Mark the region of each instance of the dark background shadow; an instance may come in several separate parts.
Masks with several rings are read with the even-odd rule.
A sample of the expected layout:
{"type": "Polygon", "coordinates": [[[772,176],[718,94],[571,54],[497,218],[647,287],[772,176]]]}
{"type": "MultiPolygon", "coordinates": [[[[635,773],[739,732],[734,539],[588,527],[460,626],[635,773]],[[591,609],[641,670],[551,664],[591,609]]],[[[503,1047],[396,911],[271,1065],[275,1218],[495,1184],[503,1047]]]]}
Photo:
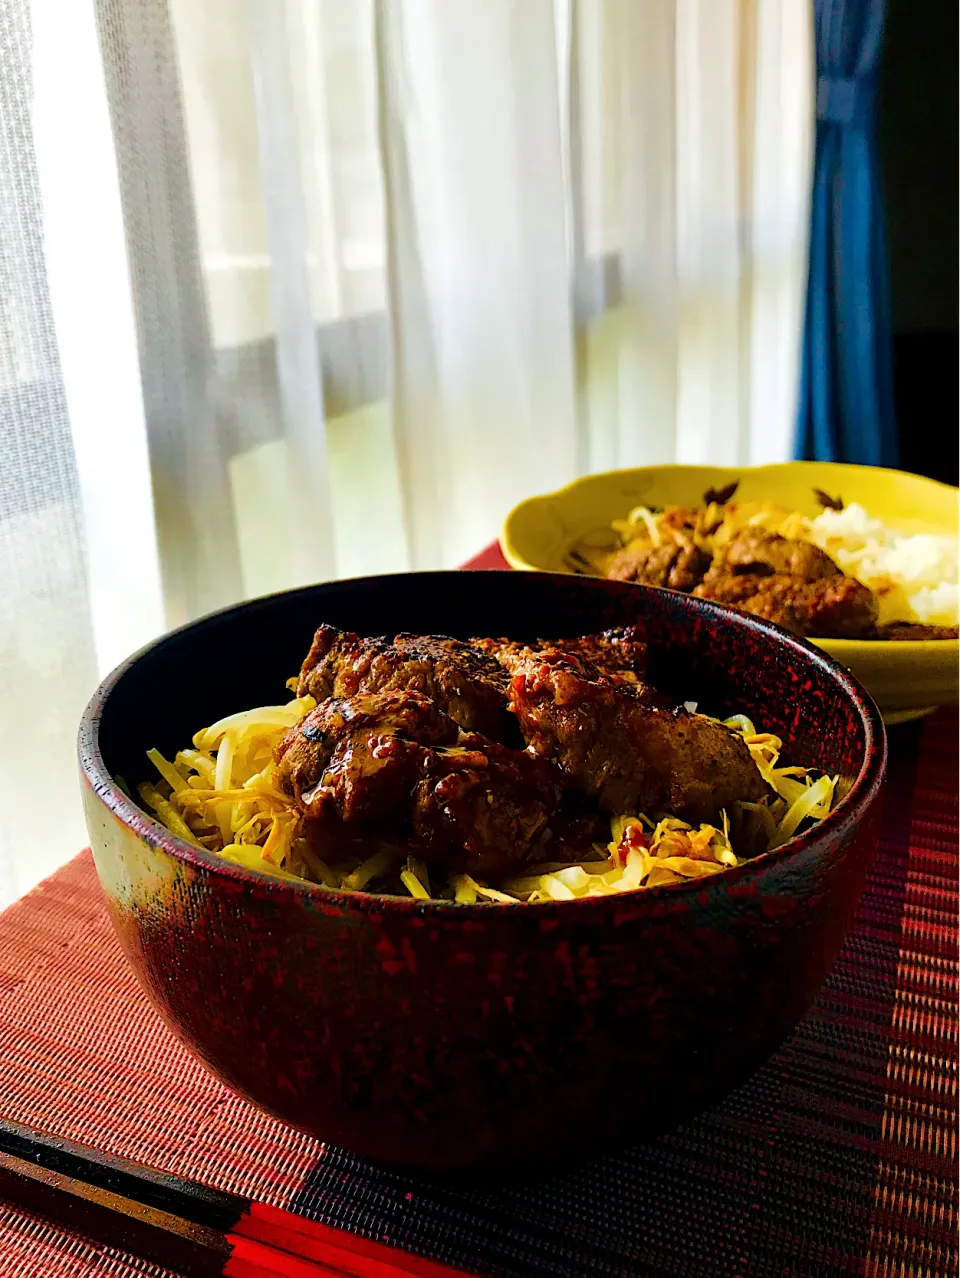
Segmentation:
{"type": "Polygon", "coordinates": [[[955,0],[890,0],[880,86],[879,133],[892,283],[894,383],[902,468],[953,484],[958,484],[958,138],[958,8],[955,0]]]}

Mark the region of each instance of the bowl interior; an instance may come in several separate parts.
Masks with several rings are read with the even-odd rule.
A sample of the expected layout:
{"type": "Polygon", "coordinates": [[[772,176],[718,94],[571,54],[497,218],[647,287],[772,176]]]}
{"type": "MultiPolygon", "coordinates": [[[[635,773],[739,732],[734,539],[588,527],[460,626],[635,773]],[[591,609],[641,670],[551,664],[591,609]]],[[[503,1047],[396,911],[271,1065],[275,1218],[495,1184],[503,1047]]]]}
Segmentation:
{"type": "Polygon", "coordinates": [[[785,739],[785,759],[855,779],[872,745],[883,739],[876,710],[853,679],[824,654],[770,626],[679,594],[598,580],[555,575],[493,572],[409,574],[334,583],[281,594],[221,612],[163,638],[112,675],[90,707],[81,734],[81,759],[90,780],[102,788],[106,773],[135,785],[153,774],[144,752],[153,745],[170,754],[188,744],[195,732],[227,713],[289,699],[284,680],[296,673],[316,627],[323,622],[369,634],[416,632],[457,636],[500,635],[521,639],[568,636],[636,623],[652,646],[651,678],[679,701],[696,701],[708,714],[744,713],[785,739]]]}

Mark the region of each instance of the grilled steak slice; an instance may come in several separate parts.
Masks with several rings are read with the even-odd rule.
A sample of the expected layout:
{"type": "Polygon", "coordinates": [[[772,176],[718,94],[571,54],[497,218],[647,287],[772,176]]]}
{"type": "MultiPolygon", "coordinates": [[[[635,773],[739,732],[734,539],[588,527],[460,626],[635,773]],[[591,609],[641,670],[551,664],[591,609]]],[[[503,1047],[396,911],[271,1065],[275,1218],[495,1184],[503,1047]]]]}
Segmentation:
{"type": "Polygon", "coordinates": [[[295,799],[302,812],[311,819],[336,818],[347,824],[365,821],[383,821],[403,807],[421,777],[426,750],[455,744],[460,734],[456,724],[429,700],[415,691],[362,693],[350,698],[332,697],[322,702],[286,735],[275,753],[282,785],[295,799]]]}
{"type": "Polygon", "coordinates": [[[602,810],[613,813],[667,812],[693,822],[714,819],[722,808],[736,800],[759,800],[768,790],[740,736],[715,721],[686,711],[647,704],[635,690],[625,685],[585,679],[568,667],[531,662],[511,681],[510,700],[530,749],[541,757],[554,760],[574,788],[594,799],[602,810]]]}
{"type": "Polygon", "coordinates": [[[409,690],[359,694],[349,698],[334,697],[324,701],[287,734],[276,753],[281,782],[317,833],[326,827],[333,842],[342,827],[388,827],[394,839],[406,840],[422,858],[483,877],[504,874],[536,858],[538,845],[561,798],[562,776],[552,764],[523,751],[510,749],[476,733],[462,733],[454,722],[419,692],[409,690]]]}
{"type": "Polygon", "coordinates": [[[569,667],[586,678],[611,680],[638,686],[646,669],[647,661],[647,645],[640,637],[636,627],[623,627],[592,635],[556,640],[540,639],[533,645],[501,639],[475,639],[470,642],[481,651],[494,656],[512,676],[533,659],[569,667]]]}
{"type": "Polygon", "coordinates": [[[512,750],[474,734],[463,734],[456,750],[441,751],[428,765],[428,775],[418,784],[414,798],[413,831],[424,860],[447,863],[481,878],[500,877],[542,858],[541,844],[551,818],[560,803],[562,778],[553,765],[524,751],[512,750]]]}
{"type": "Polygon", "coordinates": [[[429,698],[464,730],[481,732],[497,740],[508,740],[513,726],[505,708],[509,676],[495,659],[467,643],[449,637],[400,634],[395,637],[364,638],[323,625],[317,631],[299,676],[298,695],[310,694],[320,701],[328,696],[352,697],[358,694],[411,690],[429,698]]]}

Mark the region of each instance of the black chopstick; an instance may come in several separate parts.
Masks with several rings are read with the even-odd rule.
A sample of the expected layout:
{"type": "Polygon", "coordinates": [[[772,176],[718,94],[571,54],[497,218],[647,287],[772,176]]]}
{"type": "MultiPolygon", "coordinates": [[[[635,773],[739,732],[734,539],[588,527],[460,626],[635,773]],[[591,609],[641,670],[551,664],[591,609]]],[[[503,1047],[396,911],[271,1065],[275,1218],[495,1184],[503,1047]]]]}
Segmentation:
{"type": "Polygon", "coordinates": [[[266,1205],[155,1170],[37,1130],[0,1120],[0,1197],[100,1245],[114,1247],[193,1278],[212,1278],[226,1273],[238,1275],[309,1273],[337,1278],[387,1278],[406,1274],[418,1278],[456,1278],[454,1269],[266,1205]]]}
{"type": "Polygon", "coordinates": [[[0,1193],[7,1201],[38,1214],[101,1245],[114,1247],[190,1276],[220,1275],[232,1249],[226,1235],[243,1213],[243,1200],[169,1177],[96,1151],[12,1123],[0,1121],[0,1193]]]}

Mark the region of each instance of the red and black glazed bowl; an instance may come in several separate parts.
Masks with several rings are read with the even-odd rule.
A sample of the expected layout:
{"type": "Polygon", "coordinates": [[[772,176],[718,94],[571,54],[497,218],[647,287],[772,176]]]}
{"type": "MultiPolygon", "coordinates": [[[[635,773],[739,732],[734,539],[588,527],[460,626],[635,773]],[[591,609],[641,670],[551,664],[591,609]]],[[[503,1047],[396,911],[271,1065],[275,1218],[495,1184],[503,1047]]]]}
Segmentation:
{"type": "Polygon", "coordinates": [[[106,679],[86,711],[79,736],[88,832],[112,919],[131,963],[168,1025],[221,1077],[266,1110],[320,1138],[376,1160],[436,1167],[538,1159],[649,1135],[719,1098],[772,1052],[807,1010],[837,955],[859,899],[874,841],[886,746],[880,715],[862,688],[825,654],[773,627],[682,594],[548,574],[439,573],[382,577],[317,586],[262,599],[211,616],[162,638],[106,679]],[[845,795],[828,819],[781,849],[712,878],[615,897],[529,905],[465,905],[335,893],[258,876],[178,840],[126,797],[113,778],[143,779],[149,771],[144,751],[154,744],[171,755],[199,728],[234,710],[280,700],[321,621],[371,634],[400,632],[561,637],[634,622],[654,645],[653,680],[712,713],[744,712],[784,738],[786,758],[842,775],[845,795]]]}

